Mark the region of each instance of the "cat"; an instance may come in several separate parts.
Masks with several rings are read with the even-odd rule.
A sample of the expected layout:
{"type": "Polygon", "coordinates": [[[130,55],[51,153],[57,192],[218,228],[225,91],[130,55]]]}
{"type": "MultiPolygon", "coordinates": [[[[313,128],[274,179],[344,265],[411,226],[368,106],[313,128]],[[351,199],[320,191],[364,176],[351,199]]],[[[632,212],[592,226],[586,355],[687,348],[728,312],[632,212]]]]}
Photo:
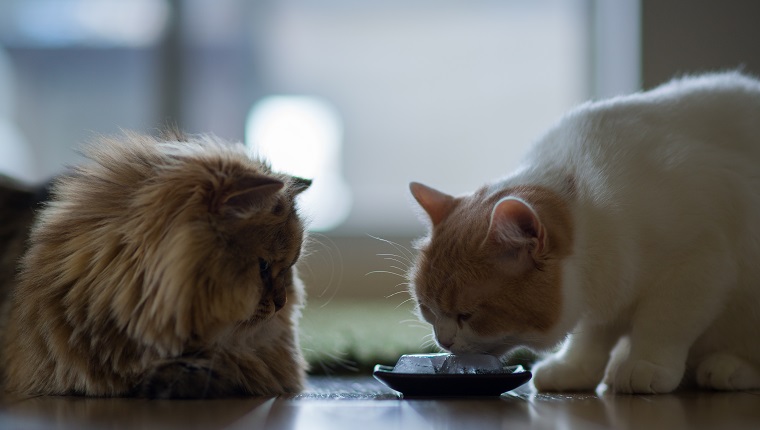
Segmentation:
{"type": "Polygon", "coordinates": [[[295,270],[305,237],[304,225],[297,212],[295,197],[308,188],[312,181],[272,171],[268,164],[249,156],[243,146],[205,135],[185,136],[171,130],[159,138],[128,132],[116,137],[100,137],[84,151],[89,160],[54,181],[49,202],[38,212],[7,314],[2,342],[3,381],[6,392],[28,395],[132,396],[156,398],[207,398],[248,395],[279,395],[301,391],[307,367],[298,345],[297,326],[304,300],[304,288],[295,270]]]}
{"type": "Polygon", "coordinates": [[[429,234],[417,242],[418,256],[408,275],[420,318],[432,324],[438,346],[453,353],[486,353],[501,356],[518,346],[551,353],[534,365],[534,387],[540,391],[588,391],[604,389],[622,393],[666,393],[687,385],[720,390],[760,389],[760,80],[735,71],[677,78],[649,91],[583,104],[563,116],[530,150],[514,173],[458,198],[419,183],[410,184],[411,193],[424,211],[423,218],[430,225],[429,234]]]}

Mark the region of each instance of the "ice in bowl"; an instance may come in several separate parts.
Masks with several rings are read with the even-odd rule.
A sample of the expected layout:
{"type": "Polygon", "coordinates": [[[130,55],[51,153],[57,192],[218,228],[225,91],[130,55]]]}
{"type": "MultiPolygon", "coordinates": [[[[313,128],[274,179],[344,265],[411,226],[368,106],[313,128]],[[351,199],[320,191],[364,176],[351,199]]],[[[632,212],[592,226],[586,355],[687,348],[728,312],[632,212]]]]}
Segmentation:
{"type": "Polygon", "coordinates": [[[473,374],[496,373],[503,371],[503,366],[500,360],[495,356],[484,354],[463,354],[459,355],[443,353],[441,354],[416,354],[402,355],[393,370],[394,373],[417,374],[473,374]]]}

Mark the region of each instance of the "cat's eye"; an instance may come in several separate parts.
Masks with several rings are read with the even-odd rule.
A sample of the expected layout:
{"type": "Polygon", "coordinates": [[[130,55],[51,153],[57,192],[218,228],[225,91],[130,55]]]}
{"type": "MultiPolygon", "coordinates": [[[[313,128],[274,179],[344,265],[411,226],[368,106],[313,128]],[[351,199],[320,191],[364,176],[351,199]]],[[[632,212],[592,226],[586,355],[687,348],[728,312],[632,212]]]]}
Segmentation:
{"type": "Polygon", "coordinates": [[[263,272],[271,270],[271,266],[268,261],[265,260],[260,258],[259,261],[259,266],[260,272],[264,273],[263,272]]]}
{"type": "Polygon", "coordinates": [[[473,314],[471,313],[462,313],[464,314],[459,314],[457,317],[457,319],[459,323],[463,323],[468,321],[472,318],[473,314]]]}

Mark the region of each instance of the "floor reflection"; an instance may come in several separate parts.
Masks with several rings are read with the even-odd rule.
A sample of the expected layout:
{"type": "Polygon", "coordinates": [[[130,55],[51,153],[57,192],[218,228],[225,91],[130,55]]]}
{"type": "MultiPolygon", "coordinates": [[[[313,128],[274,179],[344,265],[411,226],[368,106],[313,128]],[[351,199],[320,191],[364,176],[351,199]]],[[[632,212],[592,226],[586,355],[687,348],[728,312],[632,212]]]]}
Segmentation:
{"type": "Polygon", "coordinates": [[[118,398],[55,397],[36,397],[28,399],[12,401],[5,405],[0,420],[0,428],[79,429],[99,428],[180,429],[199,429],[222,428],[234,422],[267,401],[266,399],[256,398],[199,401],[195,400],[153,400],[118,398]]]}
{"type": "Polygon", "coordinates": [[[359,378],[314,380],[312,386],[303,394],[290,398],[261,398],[200,401],[153,401],[138,399],[110,399],[63,397],[42,397],[20,400],[0,398],[0,428],[61,429],[116,429],[120,428],[159,429],[330,429],[385,430],[393,428],[438,429],[456,428],[615,429],[664,428],[671,429],[760,428],[760,392],[727,393],[700,391],[686,391],[668,395],[554,394],[535,393],[525,388],[494,398],[418,399],[403,399],[368,377],[359,378]]]}
{"type": "Polygon", "coordinates": [[[529,421],[529,403],[522,398],[503,396],[501,398],[491,399],[454,399],[442,401],[438,400],[410,400],[406,402],[430,428],[464,428],[468,429],[481,428],[508,428],[517,423],[524,423],[529,421]]]}
{"type": "Polygon", "coordinates": [[[400,428],[421,429],[458,428],[509,428],[529,422],[529,402],[518,398],[497,398],[491,399],[407,400],[364,400],[342,401],[304,400],[278,400],[269,405],[259,406],[260,410],[267,409],[265,414],[253,412],[230,428],[237,429],[265,428],[270,429],[327,429],[334,430],[347,429],[372,430],[400,428]]]}
{"type": "Polygon", "coordinates": [[[625,396],[605,395],[601,397],[613,427],[620,429],[651,428],[684,429],[717,428],[725,429],[760,428],[760,393],[696,391],[690,391],[673,394],[652,396],[625,396]]]}

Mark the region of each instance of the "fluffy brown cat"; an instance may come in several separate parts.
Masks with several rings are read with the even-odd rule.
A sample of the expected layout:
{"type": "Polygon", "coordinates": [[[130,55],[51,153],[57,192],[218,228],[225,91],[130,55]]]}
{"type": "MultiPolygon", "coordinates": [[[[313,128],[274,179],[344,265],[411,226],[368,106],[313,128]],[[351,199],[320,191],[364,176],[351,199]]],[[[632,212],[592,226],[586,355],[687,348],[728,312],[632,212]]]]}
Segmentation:
{"type": "Polygon", "coordinates": [[[173,132],[159,139],[128,132],[121,138],[100,138],[85,151],[90,161],[54,183],[51,200],[37,217],[12,302],[2,346],[5,390],[25,395],[39,394],[189,398],[241,395],[277,395],[301,390],[306,366],[299,348],[296,329],[305,293],[294,269],[304,238],[304,228],[295,208],[295,197],[310,185],[310,181],[274,172],[266,164],[249,157],[241,144],[230,144],[208,136],[185,137],[173,132]]]}

